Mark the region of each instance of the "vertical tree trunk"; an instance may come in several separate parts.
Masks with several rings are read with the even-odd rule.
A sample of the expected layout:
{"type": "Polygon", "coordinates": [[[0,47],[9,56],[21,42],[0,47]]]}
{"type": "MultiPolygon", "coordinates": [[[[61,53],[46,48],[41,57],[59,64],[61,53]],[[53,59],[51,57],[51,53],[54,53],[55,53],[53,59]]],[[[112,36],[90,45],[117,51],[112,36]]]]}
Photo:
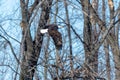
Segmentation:
{"type": "Polygon", "coordinates": [[[48,55],[49,57],[48,48],[49,44],[50,36],[48,36],[46,44],[44,57],[45,58],[45,62],[44,65],[45,63],[44,68],[44,80],[47,80],[47,76],[48,64],[48,55]]]}
{"type": "MultiPolygon", "coordinates": [[[[48,51],[50,39],[50,37],[47,33],[47,37],[48,36],[45,48],[45,52],[44,56],[45,60],[44,71],[44,80],[47,80],[47,77],[48,73],[47,75],[48,69],[48,61],[49,55],[48,51]]],[[[50,24],[50,22],[51,18],[49,16],[48,24],[50,24]]]]}
{"type": "Polygon", "coordinates": [[[91,35],[92,34],[91,31],[92,29],[89,16],[90,16],[89,6],[88,3],[89,5],[89,0],[83,0],[82,2],[81,0],[83,7],[82,6],[83,10],[83,11],[87,12],[88,16],[86,15],[84,15],[84,33],[83,31],[84,38],[84,42],[87,44],[84,44],[85,54],[86,59],[84,60],[88,63],[91,62],[89,58],[88,59],[89,55],[91,55],[90,51],[91,53],[91,45],[92,41],[90,40],[92,40],[91,35]]]}
{"type": "MultiPolygon", "coordinates": [[[[93,16],[91,12],[90,14],[91,16],[89,17],[92,17],[90,20],[92,27],[92,46],[94,46],[94,45],[97,40],[99,36],[99,31],[100,29],[98,27],[94,17],[93,16]]],[[[95,60],[93,64],[94,67],[93,68],[96,73],[98,72],[98,51],[96,50],[94,55],[93,56],[94,60],[95,60]]],[[[92,6],[96,12],[97,14],[98,12],[98,6],[99,0],[92,0],[92,6]]]]}
{"type": "MultiPolygon", "coordinates": [[[[85,60],[86,64],[87,64],[89,65],[88,72],[86,71],[85,75],[86,73],[88,77],[85,78],[85,80],[90,79],[90,80],[95,79],[94,72],[96,72],[97,74],[98,68],[98,51],[99,47],[97,50],[94,50],[95,45],[94,45],[96,41],[98,38],[98,33],[96,23],[96,18],[94,17],[95,15],[93,14],[93,10],[89,7],[91,6],[90,4],[90,0],[81,0],[83,12],[84,11],[88,14],[84,14],[84,33],[83,31],[84,39],[83,37],[85,44],[84,43],[85,56],[85,60]],[[93,71],[90,70],[91,67],[93,71]]],[[[93,0],[93,5],[92,5],[96,13],[97,10],[97,6],[98,6],[97,0],[93,0]]]]}
{"type": "Polygon", "coordinates": [[[64,0],[64,4],[66,13],[66,21],[68,28],[68,32],[69,44],[70,56],[70,65],[71,69],[70,73],[71,71],[71,76],[72,80],[74,80],[73,75],[74,77],[73,68],[73,58],[72,47],[72,43],[71,34],[70,25],[69,14],[68,9],[68,5],[66,1],[67,0],[64,0]]]}
{"type": "MultiPolygon", "coordinates": [[[[104,48],[106,59],[106,65],[107,75],[107,79],[110,80],[111,80],[111,77],[110,73],[111,69],[110,66],[110,62],[109,51],[109,47],[108,38],[106,38],[104,42],[104,48]]],[[[103,0],[102,1],[102,18],[105,24],[106,22],[106,15],[104,14],[106,14],[105,10],[106,11],[105,1],[103,0]]]]}
{"type": "MultiPolygon", "coordinates": [[[[49,18],[49,14],[52,2],[52,0],[46,1],[48,0],[45,0],[43,1],[41,6],[42,8],[40,19],[39,24],[35,38],[35,39],[33,42],[32,40],[30,32],[30,25],[29,23],[30,15],[29,11],[30,12],[28,8],[28,2],[27,2],[24,0],[20,0],[21,4],[22,19],[21,26],[23,29],[22,42],[20,43],[22,43],[21,47],[21,51],[22,57],[21,64],[20,68],[21,66],[20,75],[20,80],[33,80],[33,78],[36,66],[37,66],[37,62],[39,57],[42,41],[42,36],[39,31],[40,31],[40,28],[43,28],[49,18]]],[[[36,2],[38,0],[35,0],[35,4],[36,6],[39,2],[39,0],[36,5],[36,2]]]]}
{"type": "MultiPolygon", "coordinates": [[[[118,40],[120,27],[120,23],[119,21],[116,27],[115,36],[116,34],[116,41],[117,39],[116,43],[117,41],[117,45],[118,51],[117,49],[118,52],[112,54],[114,54],[114,58],[116,71],[115,70],[116,76],[116,78],[114,79],[119,80],[120,78],[120,49],[118,43],[119,45],[118,41],[119,42],[118,40]]],[[[119,20],[120,18],[120,13],[119,11],[118,18],[119,20]]],[[[119,5],[120,7],[120,4],[119,5]]]]}
{"type": "MultiPolygon", "coordinates": [[[[85,58],[85,63],[89,65],[93,63],[91,62],[95,62],[92,60],[94,59],[92,55],[91,57],[89,56],[93,54],[91,53],[92,41],[92,29],[89,16],[90,16],[89,2],[91,1],[88,0],[82,0],[81,3],[82,3],[82,7],[83,11],[84,11],[88,14],[86,16],[84,13],[84,27],[83,31],[85,31],[83,33],[84,37],[83,37],[85,44],[84,44],[85,58]]],[[[90,72],[89,68],[87,73],[87,70],[84,74],[86,75],[86,78],[84,80],[90,79],[91,80],[92,79],[89,73],[90,72]]],[[[85,67],[86,67],[86,66],[85,65],[85,67]]]]}
{"type": "Polygon", "coordinates": [[[33,53],[33,45],[31,36],[30,31],[30,27],[28,25],[29,20],[28,13],[28,7],[27,3],[23,0],[20,1],[21,5],[21,9],[22,17],[21,26],[23,31],[21,44],[22,44],[21,47],[21,52],[22,56],[21,65],[20,80],[32,80],[33,75],[34,71],[32,68],[31,62],[30,64],[29,62],[30,58],[32,53],[33,53]]]}
{"type": "Polygon", "coordinates": [[[57,23],[57,19],[58,11],[58,0],[56,0],[55,10],[55,14],[54,19],[55,25],[57,23]]]}
{"type": "MultiPolygon", "coordinates": [[[[56,57],[55,55],[56,59],[56,66],[58,66],[60,65],[60,53],[58,52],[60,52],[57,48],[56,51],[56,57]]],[[[57,19],[58,9],[58,0],[56,0],[55,10],[55,14],[54,19],[55,25],[57,23],[57,19]]],[[[56,72],[57,76],[56,74],[58,80],[59,80],[59,71],[58,67],[56,67],[56,72]]]]}
{"type": "MultiPolygon", "coordinates": [[[[115,31],[115,27],[112,28],[112,30],[110,31],[110,35],[113,38],[113,41],[110,44],[114,58],[114,61],[115,61],[115,68],[116,68],[115,74],[116,73],[116,78],[114,79],[119,80],[120,79],[120,71],[119,70],[120,70],[120,57],[119,56],[120,56],[119,45],[118,45],[119,43],[118,43],[118,34],[116,35],[116,33],[119,33],[117,31],[115,31]]],[[[115,12],[114,12],[114,3],[113,3],[113,0],[108,0],[109,10],[110,10],[110,21],[114,18],[114,14],[115,12]]],[[[115,26],[115,25],[114,25],[115,26]]]]}

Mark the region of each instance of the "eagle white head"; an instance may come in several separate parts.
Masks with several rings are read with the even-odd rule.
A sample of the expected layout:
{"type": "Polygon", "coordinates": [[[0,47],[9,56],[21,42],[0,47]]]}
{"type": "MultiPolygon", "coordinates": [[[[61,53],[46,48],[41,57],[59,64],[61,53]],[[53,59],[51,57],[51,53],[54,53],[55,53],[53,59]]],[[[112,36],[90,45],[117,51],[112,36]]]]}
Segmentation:
{"type": "Polygon", "coordinates": [[[48,32],[48,29],[41,29],[40,32],[41,33],[43,34],[48,32]]]}

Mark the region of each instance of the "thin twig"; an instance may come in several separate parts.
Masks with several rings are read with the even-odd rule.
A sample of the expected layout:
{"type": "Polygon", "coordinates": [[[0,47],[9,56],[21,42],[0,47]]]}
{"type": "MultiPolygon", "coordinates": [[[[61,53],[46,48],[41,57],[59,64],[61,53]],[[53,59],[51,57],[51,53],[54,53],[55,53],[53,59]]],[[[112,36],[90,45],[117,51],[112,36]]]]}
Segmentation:
{"type": "Polygon", "coordinates": [[[14,57],[15,57],[16,60],[18,64],[20,63],[16,55],[16,53],[15,53],[13,48],[12,45],[9,40],[7,40],[4,36],[0,35],[0,37],[4,38],[8,43],[10,47],[14,57]]]}

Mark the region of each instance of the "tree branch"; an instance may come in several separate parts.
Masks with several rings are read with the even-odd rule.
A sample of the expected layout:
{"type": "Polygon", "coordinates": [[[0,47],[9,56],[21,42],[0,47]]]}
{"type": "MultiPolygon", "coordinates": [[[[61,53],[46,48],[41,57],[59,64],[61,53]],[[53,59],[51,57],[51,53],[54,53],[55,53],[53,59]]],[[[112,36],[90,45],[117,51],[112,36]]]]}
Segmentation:
{"type": "Polygon", "coordinates": [[[0,24],[0,28],[4,31],[6,35],[17,42],[21,44],[18,40],[14,38],[7,34],[7,33],[0,24]]]}
{"type": "Polygon", "coordinates": [[[9,43],[11,42],[7,40],[4,36],[0,35],[0,37],[1,37],[7,41],[10,47],[14,57],[15,57],[16,60],[19,65],[20,63],[15,53],[11,43],[9,43]]]}

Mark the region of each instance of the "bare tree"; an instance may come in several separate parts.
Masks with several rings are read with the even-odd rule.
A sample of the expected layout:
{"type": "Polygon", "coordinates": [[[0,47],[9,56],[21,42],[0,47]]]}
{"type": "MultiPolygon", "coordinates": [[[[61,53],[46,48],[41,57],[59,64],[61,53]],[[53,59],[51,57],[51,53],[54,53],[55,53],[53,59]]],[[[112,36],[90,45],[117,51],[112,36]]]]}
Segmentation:
{"type": "MultiPolygon", "coordinates": [[[[88,51],[84,53],[88,53],[85,55],[88,56],[87,60],[88,58],[87,63],[89,63],[90,65],[89,59],[95,59],[93,58],[92,58],[94,54],[95,54],[95,50],[96,52],[99,48],[101,44],[102,46],[103,41],[105,40],[108,35],[110,41],[110,38],[114,39],[108,34],[112,28],[112,31],[114,29],[113,26],[114,24],[115,26],[114,21],[115,18],[112,17],[111,21],[110,19],[110,23],[108,27],[107,28],[109,29],[106,29],[106,27],[104,21],[101,20],[96,12],[91,5],[89,0],[83,1],[81,0],[81,4],[83,8],[84,14],[85,17],[86,15],[85,20],[84,26],[84,30],[85,32],[83,33],[87,35],[84,35],[84,40],[88,46],[85,47],[85,52],[86,50],[88,51]],[[96,49],[94,48],[89,47],[92,45],[92,42],[91,37],[92,39],[91,35],[92,37],[91,32],[92,30],[91,25],[89,21],[91,21],[89,20],[93,18],[96,22],[97,22],[99,26],[102,31],[103,32],[104,32],[101,39],[97,42],[97,45],[93,45],[97,48],[96,49]],[[89,15],[92,14],[92,16],[89,15]],[[91,55],[92,57],[90,57],[91,55]]],[[[117,9],[115,13],[114,11],[114,15],[113,13],[112,16],[116,17],[117,13],[118,15],[118,11],[117,9]]],[[[110,42],[117,46],[117,44],[112,42],[114,41],[113,40],[110,42]]],[[[117,52],[119,53],[119,51],[115,51],[114,53],[118,53],[117,52]]],[[[116,50],[120,50],[116,47],[117,48],[112,51],[116,50]]],[[[94,60],[92,61],[90,62],[92,62],[96,61],[94,60]]],[[[114,4],[112,2],[109,3],[114,4]]],[[[96,69],[91,68],[94,70],[96,69]]],[[[118,74],[119,73],[115,74],[118,75],[118,74]]],[[[119,58],[114,58],[117,59],[119,58]]],[[[115,46],[114,47],[115,49],[115,46]]],[[[119,78],[115,77],[118,78],[116,80],[119,78]]]]}
{"type": "Polygon", "coordinates": [[[70,57],[70,65],[71,69],[70,73],[71,71],[71,76],[72,80],[74,80],[73,75],[74,77],[73,68],[73,58],[72,47],[72,43],[71,34],[70,25],[69,14],[68,9],[68,5],[66,0],[64,0],[65,9],[66,13],[66,23],[68,27],[68,33],[69,41],[69,45],[70,57]]]}
{"type": "MultiPolygon", "coordinates": [[[[20,7],[12,12],[16,15],[10,14],[13,16],[7,16],[7,14],[3,14],[1,7],[0,17],[1,17],[0,22],[0,59],[1,59],[0,64],[0,74],[4,73],[0,79],[4,79],[9,78],[4,75],[9,74],[12,80],[43,80],[41,79],[48,80],[114,80],[112,79],[119,80],[120,78],[120,60],[119,56],[120,51],[119,38],[120,14],[120,6],[113,0],[19,0],[20,7]],[[58,41],[53,39],[48,33],[52,31],[50,31],[44,35],[40,33],[41,29],[45,28],[45,25],[50,24],[56,24],[64,27],[58,30],[62,36],[62,49],[58,50],[54,44],[54,41],[58,41]],[[18,34],[20,35],[14,38],[13,35],[15,35],[18,34]],[[19,16],[19,8],[21,12],[19,16]],[[20,27],[23,31],[21,33],[20,27]],[[13,30],[17,29],[16,32],[13,30]],[[106,12],[109,11],[109,14],[106,12]]],[[[119,0],[116,1],[120,2],[119,0]]]]}
{"type": "Polygon", "coordinates": [[[43,1],[35,0],[32,6],[31,7],[30,9],[28,5],[29,4],[29,0],[25,1],[26,0],[20,0],[21,7],[21,11],[22,17],[21,25],[23,32],[22,39],[21,43],[22,43],[21,47],[21,51],[22,57],[21,64],[20,68],[21,66],[20,76],[20,80],[33,80],[33,78],[36,66],[37,66],[37,62],[40,54],[41,44],[42,46],[42,40],[43,40],[42,36],[40,32],[40,28],[42,28],[46,25],[44,24],[47,24],[47,20],[49,19],[49,15],[52,2],[52,0],[49,1],[45,0],[43,1]],[[38,9],[41,5],[41,14],[38,26],[36,35],[35,36],[34,40],[33,41],[31,35],[30,31],[30,28],[31,22],[30,22],[32,18],[31,19],[34,10],[35,10],[37,6],[38,9]]]}
{"type": "MultiPolygon", "coordinates": [[[[120,58],[117,56],[120,56],[120,53],[118,41],[118,31],[119,33],[118,29],[117,31],[118,27],[117,25],[115,29],[115,25],[113,25],[113,27],[111,31],[110,30],[110,35],[113,39],[114,40],[110,43],[111,49],[112,47],[112,52],[114,56],[115,63],[116,71],[116,80],[118,80],[120,77],[120,73],[118,65],[119,67],[120,65],[120,60],[119,62],[120,58]]],[[[115,17],[114,14],[115,13],[114,6],[115,8],[113,1],[114,0],[108,0],[108,3],[110,11],[110,21],[115,17]]],[[[114,20],[115,20],[115,19],[114,18],[114,20]]]]}
{"type": "MultiPolygon", "coordinates": [[[[106,67],[108,80],[111,80],[110,75],[111,77],[110,72],[111,71],[110,64],[110,60],[109,49],[109,45],[107,37],[104,42],[104,47],[106,59],[106,67]]],[[[105,4],[106,4],[104,0],[102,0],[102,17],[105,24],[106,22],[106,13],[105,15],[106,8],[105,4]]]]}

